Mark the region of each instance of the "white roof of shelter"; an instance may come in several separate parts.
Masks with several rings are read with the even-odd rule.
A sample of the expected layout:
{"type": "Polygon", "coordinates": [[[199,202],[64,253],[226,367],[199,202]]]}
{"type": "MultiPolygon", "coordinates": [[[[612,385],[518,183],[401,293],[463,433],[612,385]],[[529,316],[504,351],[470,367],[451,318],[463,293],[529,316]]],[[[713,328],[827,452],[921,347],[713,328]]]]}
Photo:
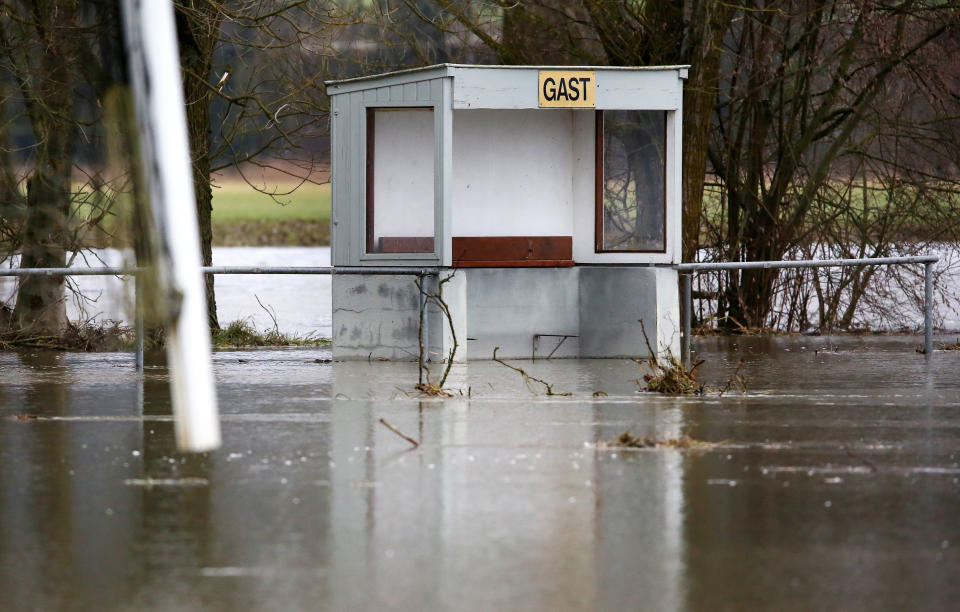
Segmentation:
{"type": "MultiPolygon", "coordinates": [[[[484,70],[591,70],[618,71],[681,71],[680,78],[686,78],[690,65],[642,66],[595,66],[521,65],[486,65],[443,63],[432,65],[344,79],[324,81],[327,87],[335,87],[393,77],[404,77],[399,80],[405,82],[412,82],[446,76],[453,76],[456,71],[479,69],[484,70]]],[[[371,87],[380,85],[367,85],[371,87]]],[[[356,89],[366,88],[361,86],[356,89]]]]}
{"type": "Polygon", "coordinates": [[[654,109],[671,110],[681,108],[682,88],[680,80],[687,78],[689,65],[661,66],[544,66],[468,65],[448,63],[340,80],[326,81],[327,93],[332,96],[360,91],[413,84],[431,80],[453,77],[452,107],[456,109],[480,108],[501,109],[538,108],[537,82],[540,71],[593,71],[597,73],[596,109],[654,109]]]}

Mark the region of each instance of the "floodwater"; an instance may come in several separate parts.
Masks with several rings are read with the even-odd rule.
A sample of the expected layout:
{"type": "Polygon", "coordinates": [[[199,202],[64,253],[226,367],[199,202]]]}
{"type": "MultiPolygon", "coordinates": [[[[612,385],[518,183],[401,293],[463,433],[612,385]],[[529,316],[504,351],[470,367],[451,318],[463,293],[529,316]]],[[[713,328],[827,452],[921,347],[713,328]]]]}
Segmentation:
{"type": "Polygon", "coordinates": [[[444,401],[409,394],[417,376],[414,363],[328,363],[328,349],[217,352],[215,358],[225,446],[209,455],[183,456],[174,451],[166,369],[155,364],[138,378],[130,354],[0,353],[0,609],[195,610],[523,610],[956,609],[960,586],[960,351],[917,355],[918,337],[698,338],[704,380],[721,383],[742,360],[749,393],[679,398],[637,393],[637,365],[625,360],[516,362],[570,397],[546,397],[534,382],[529,390],[518,374],[492,361],[455,366],[448,386],[463,391],[444,401]],[[698,449],[610,449],[597,445],[629,429],[634,435],[673,438],[685,435],[717,445],[698,449]],[[381,419],[420,443],[416,449],[381,423],[381,419]]]}

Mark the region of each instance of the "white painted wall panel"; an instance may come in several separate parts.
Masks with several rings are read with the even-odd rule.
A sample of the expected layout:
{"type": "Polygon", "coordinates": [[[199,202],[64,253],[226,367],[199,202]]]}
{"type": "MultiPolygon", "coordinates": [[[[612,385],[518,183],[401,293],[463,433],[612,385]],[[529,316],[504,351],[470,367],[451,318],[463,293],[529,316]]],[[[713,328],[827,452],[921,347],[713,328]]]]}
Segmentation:
{"type": "Polygon", "coordinates": [[[678,79],[676,71],[642,71],[638,72],[618,71],[597,71],[596,109],[673,110],[679,108],[682,102],[682,82],[678,79]]]}
{"type": "Polygon", "coordinates": [[[666,186],[667,208],[667,253],[670,257],[670,263],[677,263],[682,261],[682,126],[682,107],[676,111],[667,113],[667,148],[666,152],[667,166],[666,186]]]}
{"type": "Polygon", "coordinates": [[[375,217],[374,229],[375,239],[382,236],[403,237],[425,237],[434,235],[434,116],[432,110],[419,109],[397,110],[375,111],[375,140],[374,189],[375,217]]]}
{"type": "Polygon", "coordinates": [[[574,114],[572,139],[573,143],[572,148],[576,152],[574,158],[572,192],[573,190],[574,207],[573,258],[575,262],[581,263],[595,260],[594,246],[595,226],[594,220],[595,202],[595,130],[596,116],[595,111],[579,111],[574,114]]]}
{"type": "Polygon", "coordinates": [[[512,111],[454,110],[453,159],[453,236],[567,236],[573,233],[573,151],[571,146],[574,110],[516,110],[512,111]]]}
{"type": "Polygon", "coordinates": [[[481,71],[465,69],[454,72],[454,109],[527,109],[538,108],[538,70],[493,70],[481,71]]]}
{"type": "Polygon", "coordinates": [[[677,270],[666,268],[656,268],[657,298],[657,313],[656,348],[666,356],[672,355],[678,358],[681,354],[681,341],[682,325],[680,313],[679,292],[679,279],[677,270]]]}

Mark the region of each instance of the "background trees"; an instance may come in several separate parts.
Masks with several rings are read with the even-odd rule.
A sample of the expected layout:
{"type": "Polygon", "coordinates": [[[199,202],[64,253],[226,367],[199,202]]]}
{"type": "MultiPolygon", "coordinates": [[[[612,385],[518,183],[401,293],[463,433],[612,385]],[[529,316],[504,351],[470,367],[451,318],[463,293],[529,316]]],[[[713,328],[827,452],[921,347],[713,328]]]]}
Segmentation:
{"type": "MultiPolygon", "coordinates": [[[[684,257],[738,261],[823,256],[867,257],[907,252],[935,242],[939,249],[960,239],[956,156],[958,104],[956,72],[947,49],[957,42],[958,2],[815,0],[765,0],[739,5],[711,0],[607,0],[492,2],[433,1],[443,12],[429,22],[445,33],[447,45],[459,50],[482,46],[496,62],[537,64],[692,64],[684,95],[684,257]]],[[[718,322],[734,328],[776,326],[794,329],[849,327],[868,288],[888,288],[875,280],[888,272],[849,269],[835,275],[769,270],[734,271],[716,280],[718,322]],[[819,321],[808,320],[807,305],[817,304],[819,321]]]]}
{"type": "MultiPolygon", "coordinates": [[[[111,3],[93,0],[37,0],[31,3],[12,0],[0,3],[0,85],[4,93],[0,105],[0,135],[3,159],[0,170],[0,236],[3,258],[19,251],[21,267],[65,267],[68,255],[111,210],[114,200],[102,173],[89,170],[103,156],[102,104],[108,91],[123,74],[122,57],[119,53],[117,8],[111,3]],[[85,170],[75,174],[77,160],[86,162],[85,170]]],[[[43,334],[57,334],[67,326],[64,296],[64,277],[22,277],[12,315],[13,324],[43,334]]]]}
{"type": "MultiPolygon", "coordinates": [[[[236,166],[251,185],[282,200],[284,193],[259,176],[257,168],[269,167],[302,181],[323,179],[327,153],[327,106],[323,80],[445,61],[520,64],[692,64],[684,95],[684,259],[751,260],[827,256],[882,256],[960,242],[957,165],[960,130],[960,69],[951,61],[957,45],[960,1],[762,0],[746,5],[707,0],[378,0],[371,2],[320,0],[176,0],[177,15],[204,261],[211,264],[211,175],[236,166]]],[[[124,79],[114,0],[0,0],[0,140],[0,246],[5,254],[19,253],[21,267],[61,266],[115,210],[115,195],[129,189],[127,172],[105,170],[103,116],[110,88],[124,79]]],[[[848,269],[836,274],[760,270],[716,276],[711,291],[719,298],[712,306],[722,324],[823,329],[855,325],[859,306],[880,307],[884,290],[909,285],[907,277],[877,279],[887,272],[848,269]]],[[[63,278],[32,278],[22,282],[13,317],[19,325],[54,330],[64,327],[63,278]]],[[[207,280],[211,325],[217,325],[212,277],[207,280]]]]}
{"type": "MultiPolygon", "coordinates": [[[[911,2],[900,3],[790,0],[772,0],[738,11],[724,39],[719,90],[708,151],[711,169],[717,179],[721,204],[709,238],[718,258],[734,261],[774,260],[806,253],[883,257],[934,216],[950,224],[923,233],[929,237],[947,227],[957,228],[954,168],[929,158],[947,143],[922,133],[949,128],[954,118],[921,101],[933,101],[929,78],[944,67],[927,51],[956,27],[956,9],[911,2]],[[909,171],[899,150],[906,145],[918,156],[909,171]],[[931,181],[941,183],[941,195],[936,197],[927,190],[931,181]]],[[[779,274],[772,270],[747,270],[729,274],[720,312],[750,327],[770,324],[779,274]]],[[[859,270],[849,274],[843,285],[853,288],[853,305],[873,271],[859,270]]],[[[836,293],[820,314],[833,320],[839,298],[836,293]]],[[[844,316],[837,322],[848,326],[852,316],[844,316]]]]}
{"type": "MultiPolygon", "coordinates": [[[[343,9],[333,2],[305,2],[301,0],[175,0],[177,24],[189,130],[203,262],[212,266],[212,174],[227,168],[237,168],[253,187],[281,198],[285,193],[249,172],[250,167],[273,168],[302,182],[319,179],[313,177],[326,157],[319,150],[328,128],[328,105],[321,83],[330,72],[328,61],[335,27],[350,25],[357,9],[343,9]]],[[[206,275],[208,317],[212,327],[218,327],[213,275],[206,275]]]]}
{"type": "MultiPolygon", "coordinates": [[[[132,214],[129,208],[117,219],[116,194],[131,191],[134,162],[118,151],[108,160],[107,125],[124,151],[133,151],[127,105],[123,101],[126,77],[117,0],[11,0],[0,3],[0,82],[4,95],[0,101],[0,136],[3,159],[0,170],[0,257],[18,256],[21,268],[61,267],[90,243],[91,232],[131,234],[132,214]]],[[[259,3],[248,0],[176,0],[177,23],[204,266],[212,264],[212,172],[239,164],[272,165],[306,182],[324,156],[315,142],[313,148],[302,145],[326,133],[326,103],[321,81],[328,71],[330,27],[348,23],[350,13],[327,3],[280,0],[259,3]]],[[[31,276],[20,281],[14,310],[6,323],[38,333],[56,335],[67,327],[63,277],[31,276]]],[[[218,326],[212,276],[206,277],[210,324],[218,326]]],[[[256,187],[281,197],[268,183],[260,182],[256,187]]]]}

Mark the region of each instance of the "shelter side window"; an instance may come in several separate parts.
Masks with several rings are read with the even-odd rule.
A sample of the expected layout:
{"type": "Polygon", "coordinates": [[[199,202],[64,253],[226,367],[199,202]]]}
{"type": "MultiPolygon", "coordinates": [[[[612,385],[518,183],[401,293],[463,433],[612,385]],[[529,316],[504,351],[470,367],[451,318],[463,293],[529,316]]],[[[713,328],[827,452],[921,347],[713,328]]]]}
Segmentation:
{"type": "Polygon", "coordinates": [[[435,228],[434,185],[434,115],[432,107],[403,108],[367,108],[366,224],[366,253],[433,253],[435,228]]]}
{"type": "Polygon", "coordinates": [[[596,252],[665,252],[666,248],[666,165],[666,112],[643,110],[597,110],[597,154],[595,226],[596,234],[596,252]]]}

